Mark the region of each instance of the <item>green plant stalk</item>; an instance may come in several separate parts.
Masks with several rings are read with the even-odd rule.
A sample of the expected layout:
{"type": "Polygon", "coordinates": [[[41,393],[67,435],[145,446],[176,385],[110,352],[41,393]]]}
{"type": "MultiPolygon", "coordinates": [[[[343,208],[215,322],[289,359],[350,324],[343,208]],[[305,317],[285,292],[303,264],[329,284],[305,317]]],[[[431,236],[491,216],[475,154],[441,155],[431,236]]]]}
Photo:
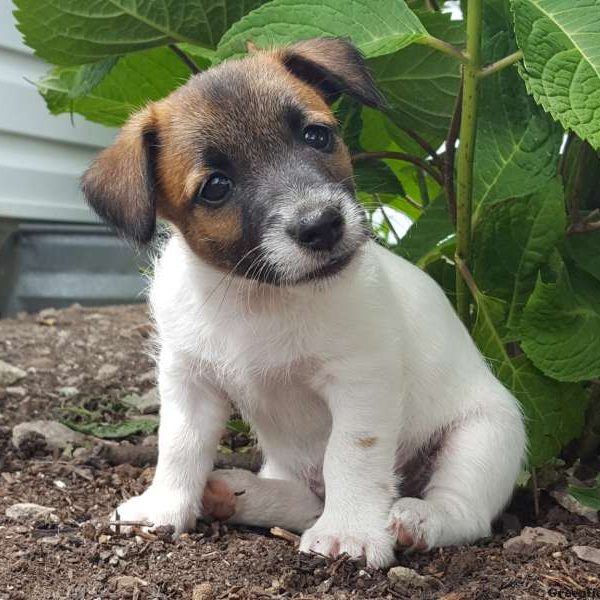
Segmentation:
{"type": "Polygon", "coordinates": [[[462,262],[468,269],[471,256],[471,235],[473,180],[473,169],[477,119],[479,74],[481,62],[482,0],[469,0],[466,27],[468,64],[463,67],[463,88],[462,115],[457,163],[457,230],[456,253],[457,262],[456,279],[457,311],[464,324],[469,325],[469,292],[458,265],[462,262]]]}
{"type": "Polygon", "coordinates": [[[486,77],[492,75],[513,65],[523,59],[523,50],[519,50],[499,60],[480,69],[479,73],[479,77],[486,77]]]}
{"type": "Polygon", "coordinates": [[[468,58],[463,51],[451,44],[433,36],[428,35],[416,42],[416,43],[428,46],[451,56],[463,64],[469,64],[468,58]]]}

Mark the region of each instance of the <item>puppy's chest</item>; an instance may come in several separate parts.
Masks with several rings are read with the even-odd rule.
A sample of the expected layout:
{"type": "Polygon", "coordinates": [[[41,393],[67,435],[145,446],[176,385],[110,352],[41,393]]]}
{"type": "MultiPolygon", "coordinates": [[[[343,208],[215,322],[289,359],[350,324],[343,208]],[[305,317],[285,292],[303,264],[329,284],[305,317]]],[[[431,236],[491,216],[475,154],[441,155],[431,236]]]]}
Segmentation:
{"type": "Polygon", "coordinates": [[[240,379],[246,383],[257,378],[270,381],[285,381],[290,379],[291,375],[308,376],[317,369],[317,361],[313,358],[315,353],[303,332],[293,325],[280,320],[258,319],[254,320],[237,317],[215,324],[210,323],[195,332],[198,337],[194,342],[200,350],[202,359],[211,364],[226,378],[232,380],[240,379]]]}

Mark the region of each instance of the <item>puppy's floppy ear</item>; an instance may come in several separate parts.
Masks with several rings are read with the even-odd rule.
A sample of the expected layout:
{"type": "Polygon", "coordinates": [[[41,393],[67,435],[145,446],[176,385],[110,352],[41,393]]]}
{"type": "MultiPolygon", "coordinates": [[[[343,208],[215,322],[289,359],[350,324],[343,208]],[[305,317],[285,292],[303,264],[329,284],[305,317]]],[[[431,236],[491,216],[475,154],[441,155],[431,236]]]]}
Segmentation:
{"type": "Polygon", "coordinates": [[[120,132],[115,142],[101,153],[84,174],[81,182],[82,190],[89,204],[102,218],[135,243],[149,243],[154,233],[156,222],[156,197],[155,165],[158,148],[158,135],[151,105],[133,116],[120,132]]]}
{"type": "Polygon", "coordinates": [[[366,105],[374,107],[382,107],[386,101],[377,89],[374,81],[360,52],[349,40],[342,38],[315,38],[299,42],[286,48],[282,49],[280,56],[285,67],[295,76],[316,88],[330,105],[342,94],[348,94],[366,105]]]}

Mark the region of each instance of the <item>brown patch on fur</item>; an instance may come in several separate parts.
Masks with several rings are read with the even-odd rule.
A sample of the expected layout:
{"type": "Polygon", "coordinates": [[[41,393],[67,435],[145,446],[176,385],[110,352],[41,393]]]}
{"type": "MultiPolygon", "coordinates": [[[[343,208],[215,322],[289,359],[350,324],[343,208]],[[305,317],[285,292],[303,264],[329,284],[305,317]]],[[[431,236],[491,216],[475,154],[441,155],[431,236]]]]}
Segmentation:
{"type": "Polygon", "coordinates": [[[358,446],[365,449],[373,447],[377,442],[378,438],[374,436],[370,437],[362,437],[358,438],[357,443],[358,446]]]}
{"type": "Polygon", "coordinates": [[[222,117],[204,103],[200,97],[195,98],[198,107],[194,112],[194,130],[181,132],[172,126],[173,118],[179,111],[186,110],[177,95],[173,95],[160,105],[158,120],[161,133],[161,152],[158,168],[158,184],[161,190],[158,212],[164,218],[172,222],[183,235],[190,246],[197,254],[219,268],[227,269],[231,267],[222,257],[230,245],[240,239],[242,234],[241,211],[239,207],[227,205],[218,209],[201,205],[193,206],[192,201],[204,182],[214,170],[199,165],[194,161],[193,148],[195,140],[195,129],[201,131],[222,117]]]}
{"type": "Polygon", "coordinates": [[[117,227],[120,231],[137,242],[147,243],[154,233],[155,223],[156,197],[153,193],[154,149],[156,126],[155,105],[151,104],[131,118],[118,135],[114,144],[103,151],[96,159],[82,178],[82,189],[89,203],[100,216],[117,227]]]}
{"type": "Polygon", "coordinates": [[[373,80],[361,54],[354,46],[345,39],[335,38],[315,38],[302,41],[280,50],[279,55],[281,61],[295,76],[318,89],[329,104],[333,103],[342,93],[347,93],[363,103],[373,107],[381,107],[384,103],[384,99],[377,90],[373,80]]]}

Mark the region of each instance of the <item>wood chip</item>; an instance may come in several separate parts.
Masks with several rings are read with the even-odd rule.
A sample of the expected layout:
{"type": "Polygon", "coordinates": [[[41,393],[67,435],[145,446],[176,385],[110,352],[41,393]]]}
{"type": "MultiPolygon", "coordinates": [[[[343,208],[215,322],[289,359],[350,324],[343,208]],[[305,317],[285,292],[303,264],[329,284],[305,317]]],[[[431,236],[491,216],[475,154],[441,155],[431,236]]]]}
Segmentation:
{"type": "Polygon", "coordinates": [[[297,535],[289,531],[279,527],[274,527],[270,529],[270,533],[274,536],[285,540],[294,544],[295,545],[299,545],[300,541],[300,536],[297,535]]]}

